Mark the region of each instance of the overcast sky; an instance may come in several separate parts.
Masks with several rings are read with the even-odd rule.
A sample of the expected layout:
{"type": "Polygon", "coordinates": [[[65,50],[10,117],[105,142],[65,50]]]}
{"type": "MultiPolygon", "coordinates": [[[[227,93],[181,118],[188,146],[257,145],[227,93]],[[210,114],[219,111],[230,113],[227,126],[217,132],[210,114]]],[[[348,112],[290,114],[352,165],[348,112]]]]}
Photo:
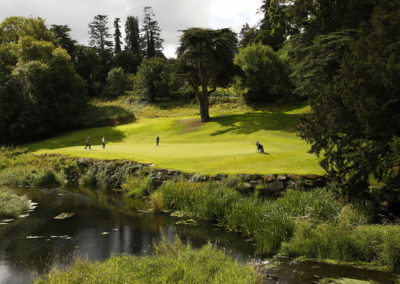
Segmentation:
{"type": "Polygon", "coordinates": [[[0,0],[0,22],[10,16],[41,17],[45,19],[48,26],[52,24],[68,24],[72,30],[71,37],[84,44],[88,44],[88,24],[96,14],[108,15],[110,20],[109,25],[112,29],[112,21],[117,17],[121,18],[123,26],[128,15],[138,16],[141,22],[144,6],[150,6],[154,9],[155,17],[161,28],[164,41],[164,54],[168,57],[174,57],[181,30],[191,27],[223,28],[228,27],[232,28],[235,32],[239,32],[244,23],[255,24],[259,21],[261,15],[257,14],[257,10],[261,7],[261,0],[0,0]]]}

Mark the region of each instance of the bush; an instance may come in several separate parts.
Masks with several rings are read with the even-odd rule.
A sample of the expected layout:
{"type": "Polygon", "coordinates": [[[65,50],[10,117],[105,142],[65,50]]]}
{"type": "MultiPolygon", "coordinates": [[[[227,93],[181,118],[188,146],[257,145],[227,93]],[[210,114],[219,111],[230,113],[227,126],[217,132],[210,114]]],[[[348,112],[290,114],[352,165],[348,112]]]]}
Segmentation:
{"type": "Polygon", "coordinates": [[[154,102],[158,99],[166,98],[170,95],[171,73],[170,67],[165,59],[158,57],[154,57],[152,58],[143,60],[139,68],[135,77],[135,85],[134,89],[137,93],[139,95],[149,101],[154,102]]]}
{"type": "Polygon", "coordinates": [[[35,180],[34,185],[40,187],[53,187],[61,185],[61,183],[57,176],[52,170],[48,169],[42,174],[38,176],[35,180]]]}
{"type": "Polygon", "coordinates": [[[157,192],[153,192],[150,196],[150,198],[152,209],[153,211],[157,212],[161,212],[164,206],[163,197],[163,196],[160,192],[156,191],[157,192]]]}
{"type": "Polygon", "coordinates": [[[155,188],[154,179],[150,174],[149,176],[145,177],[141,176],[137,177],[138,176],[128,176],[126,179],[125,183],[122,184],[122,188],[128,191],[127,194],[129,197],[133,197],[135,198],[148,196],[153,189],[155,188]]]}
{"type": "Polygon", "coordinates": [[[107,76],[105,88],[104,87],[103,94],[104,96],[110,98],[115,98],[119,96],[123,95],[128,86],[128,78],[124,71],[125,70],[120,67],[116,68],[112,68],[108,73],[108,76],[107,76]]]}
{"type": "Polygon", "coordinates": [[[247,102],[272,102],[278,99],[288,97],[291,93],[293,87],[289,79],[289,69],[270,46],[259,44],[253,44],[240,49],[235,58],[235,63],[241,68],[243,72],[242,76],[237,78],[237,82],[239,89],[248,89],[244,96],[247,102]]]}

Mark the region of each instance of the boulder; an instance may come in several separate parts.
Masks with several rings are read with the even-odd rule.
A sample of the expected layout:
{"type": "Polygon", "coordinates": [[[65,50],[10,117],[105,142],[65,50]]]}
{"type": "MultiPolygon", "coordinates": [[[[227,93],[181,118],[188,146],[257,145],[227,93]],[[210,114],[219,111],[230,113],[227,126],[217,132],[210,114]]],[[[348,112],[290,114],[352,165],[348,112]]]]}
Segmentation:
{"type": "Polygon", "coordinates": [[[263,176],[264,182],[268,183],[272,181],[275,181],[276,179],[274,175],[265,175],[267,176],[263,176]]]}
{"type": "Polygon", "coordinates": [[[290,174],[286,176],[290,179],[290,180],[295,181],[301,180],[301,176],[296,175],[292,174],[290,174]]]}
{"type": "Polygon", "coordinates": [[[284,181],[288,178],[284,175],[278,175],[277,178],[277,180],[284,181]]]}
{"type": "Polygon", "coordinates": [[[275,193],[284,190],[285,186],[283,182],[278,180],[270,182],[267,185],[267,190],[272,193],[275,193]]]}

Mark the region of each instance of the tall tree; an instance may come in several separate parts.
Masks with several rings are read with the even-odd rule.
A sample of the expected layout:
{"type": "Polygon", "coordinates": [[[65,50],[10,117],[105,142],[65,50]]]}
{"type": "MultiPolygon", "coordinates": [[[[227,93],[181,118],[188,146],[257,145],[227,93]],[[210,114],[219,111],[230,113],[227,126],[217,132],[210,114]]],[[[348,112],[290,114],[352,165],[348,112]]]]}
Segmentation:
{"type": "Polygon", "coordinates": [[[178,48],[178,71],[191,85],[198,99],[200,108],[201,120],[205,122],[210,120],[209,111],[209,95],[215,91],[217,86],[222,86],[228,83],[235,70],[233,61],[237,46],[237,39],[236,34],[229,29],[221,29],[215,30],[199,28],[192,28],[184,30],[180,40],[180,45],[178,48]]]}
{"type": "Polygon", "coordinates": [[[113,45],[112,41],[110,41],[111,35],[109,31],[108,22],[108,16],[104,15],[96,15],[91,23],[89,23],[89,33],[90,37],[89,44],[91,46],[99,49],[103,51],[107,49],[111,49],[113,45]]]}
{"type": "Polygon", "coordinates": [[[50,29],[53,33],[60,46],[67,50],[72,57],[76,49],[77,41],[72,39],[70,35],[71,30],[68,25],[51,25],[50,29]]]}
{"type": "Polygon", "coordinates": [[[399,165],[400,157],[400,80],[400,40],[398,34],[400,27],[400,0],[392,1],[383,1],[375,10],[369,24],[362,27],[359,39],[350,44],[349,51],[345,56],[336,75],[329,84],[310,100],[312,111],[303,117],[300,126],[300,135],[313,146],[311,151],[318,155],[323,154],[321,164],[327,172],[345,182],[347,193],[353,195],[365,192],[372,175],[397,189],[400,182],[399,172],[393,171],[393,167],[399,165]]]}
{"type": "Polygon", "coordinates": [[[141,29],[142,35],[142,48],[144,57],[149,58],[156,56],[162,55],[162,47],[163,39],[161,39],[161,30],[159,26],[157,21],[154,19],[155,15],[153,10],[150,6],[145,6],[143,12],[144,12],[144,16],[141,29]]]}
{"type": "Polygon", "coordinates": [[[125,23],[125,35],[126,33],[125,41],[126,45],[125,49],[130,51],[134,54],[136,55],[140,55],[140,38],[139,25],[139,21],[137,17],[129,16],[128,16],[125,23]]]}
{"type": "Polygon", "coordinates": [[[119,21],[120,23],[120,18],[115,18],[114,23],[114,30],[115,28],[114,37],[115,44],[114,49],[115,53],[117,53],[121,52],[121,35],[120,26],[119,21]]]}
{"type": "Polygon", "coordinates": [[[239,34],[239,47],[245,47],[250,44],[253,43],[255,38],[256,38],[258,30],[257,29],[254,25],[254,27],[249,26],[249,24],[247,23],[243,25],[239,34]]]}

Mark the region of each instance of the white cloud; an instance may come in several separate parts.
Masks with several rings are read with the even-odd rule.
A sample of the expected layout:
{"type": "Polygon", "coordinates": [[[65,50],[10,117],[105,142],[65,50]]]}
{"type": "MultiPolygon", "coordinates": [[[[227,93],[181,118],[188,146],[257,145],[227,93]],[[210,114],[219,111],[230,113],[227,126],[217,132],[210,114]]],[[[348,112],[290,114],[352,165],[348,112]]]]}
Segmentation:
{"type": "Polygon", "coordinates": [[[128,15],[138,16],[141,20],[144,5],[153,7],[157,20],[162,30],[162,36],[164,40],[164,52],[168,57],[175,56],[175,50],[178,44],[180,34],[179,30],[183,30],[192,27],[207,27],[214,28],[231,27],[235,32],[239,32],[241,27],[244,23],[255,24],[259,19],[260,15],[255,15],[261,4],[261,0],[137,0],[24,0],[0,0],[0,21],[9,16],[41,17],[45,19],[47,24],[68,24],[72,30],[71,34],[73,38],[84,44],[88,44],[88,24],[96,14],[109,15],[111,29],[114,18],[120,17],[123,25],[128,15]]]}

